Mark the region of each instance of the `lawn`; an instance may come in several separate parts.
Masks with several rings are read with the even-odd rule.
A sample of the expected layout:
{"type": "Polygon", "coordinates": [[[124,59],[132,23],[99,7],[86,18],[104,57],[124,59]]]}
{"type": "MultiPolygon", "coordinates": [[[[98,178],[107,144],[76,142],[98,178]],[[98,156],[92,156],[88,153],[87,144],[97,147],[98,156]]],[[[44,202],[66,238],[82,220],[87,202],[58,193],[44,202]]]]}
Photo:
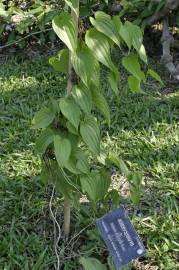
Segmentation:
{"type": "MultiPolygon", "coordinates": [[[[49,211],[49,203],[51,191],[51,187],[45,187],[40,181],[39,175],[40,171],[40,160],[34,150],[34,143],[38,133],[30,128],[32,119],[35,113],[50,96],[58,97],[62,94],[65,87],[65,78],[53,71],[49,65],[46,57],[35,60],[27,60],[17,58],[6,62],[0,70],[0,103],[1,107],[0,116],[0,236],[0,270],[54,269],[56,259],[53,244],[53,225],[49,211]]],[[[179,130],[178,126],[179,116],[179,92],[176,86],[170,87],[170,93],[151,80],[145,85],[143,94],[132,94],[126,89],[125,73],[120,88],[120,100],[119,105],[113,100],[104,80],[103,87],[110,103],[112,124],[109,131],[103,122],[103,147],[112,150],[124,159],[132,170],[141,170],[144,175],[143,195],[140,206],[133,208],[128,200],[121,199],[129,210],[130,215],[147,249],[147,253],[145,257],[134,263],[133,269],[170,270],[177,270],[179,266],[177,262],[177,254],[179,247],[177,240],[177,228],[179,224],[179,214],[177,202],[179,191],[179,130]]],[[[94,245],[95,238],[92,231],[86,229],[89,241],[80,248],[77,241],[72,241],[73,245],[69,249],[68,245],[62,247],[61,257],[64,261],[64,270],[78,269],[73,259],[78,259],[81,254],[90,255],[98,248],[98,242],[94,245]]],[[[72,237],[87,225],[88,219],[85,224],[76,223],[72,237]]],[[[54,205],[60,205],[59,198],[55,198],[54,205]]],[[[60,207],[57,212],[57,216],[60,220],[60,207]]],[[[117,176],[116,181],[121,181],[121,177],[117,176]]],[[[101,248],[106,253],[104,244],[101,248]]],[[[80,215],[80,212],[73,215],[80,215]]],[[[118,187],[120,183],[116,183],[118,187]]]]}

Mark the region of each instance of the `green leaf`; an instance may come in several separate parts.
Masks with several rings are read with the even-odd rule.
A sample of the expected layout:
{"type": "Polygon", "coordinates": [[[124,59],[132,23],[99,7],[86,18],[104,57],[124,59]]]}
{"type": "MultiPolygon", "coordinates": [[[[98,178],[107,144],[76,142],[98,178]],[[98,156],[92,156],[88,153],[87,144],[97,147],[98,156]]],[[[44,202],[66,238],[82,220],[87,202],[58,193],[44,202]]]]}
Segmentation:
{"type": "Polygon", "coordinates": [[[111,72],[108,77],[108,82],[113,92],[117,98],[118,100],[119,94],[118,84],[120,76],[119,73],[117,77],[113,72],[111,72]]]}
{"type": "Polygon", "coordinates": [[[104,116],[105,117],[108,124],[110,127],[110,110],[107,102],[105,98],[102,94],[101,92],[100,94],[100,90],[93,86],[91,88],[92,98],[94,103],[99,110],[104,116]]]}
{"type": "Polygon", "coordinates": [[[114,209],[119,206],[120,198],[119,192],[115,189],[113,189],[109,191],[108,192],[105,197],[106,204],[107,203],[111,202],[111,208],[114,209]]]}
{"type": "Polygon", "coordinates": [[[90,85],[90,82],[94,72],[95,72],[94,68],[95,62],[96,61],[93,55],[93,54],[89,48],[85,46],[81,46],[80,48],[79,46],[76,52],[73,56],[72,58],[72,62],[74,69],[85,85],[88,86],[90,85]]]}
{"type": "Polygon", "coordinates": [[[126,21],[126,27],[129,33],[131,38],[132,38],[132,44],[135,49],[138,53],[142,61],[143,60],[146,64],[147,62],[147,57],[146,53],[145,48],[142,43],[143,41],[143,35],[142,31],[140,27],[128,21],[126,21]]]}
{"type": "Polygon", "coordinates": [[[45,152],[47,148],[53,141],[53,140],[55,133],[52,129],[48,128],[44,130],[43,130],[41,134],[36,141],[35,147],[37,151],[40,155],[43,155],[45,152]]]}
{"type": "Polygon", "coordinates": [[[106,164],[107,154],[105,150],[104,149],[100,149],[100,154],[101,155],[97,156],[97,160],[101,165],[105,166],[106,164]]]}
{"type": "Polygon", "coordinates": [[[124,41],[128,47],[130,51],[132,44],[132,37],[130,33],[127,25],[126,22],[125,22],[124,26],[122,23],[119,31],[119,33],[121,37],[124,41]]]}
{"type": "Polygon", "coordinates": [[[109,155],[107,159],[109,160],[111,164],[115,165],[116,167],[120,168],[120,164],[119,159],[115,154],[116,153],[111,152],[113,153],[109,153],[109,155]]]}
{"type": "Polygon", "coordinates": [[[106,266],[100,263],[97,259],[88,257],[81,257],[80,260],[80,264],[82,264],[84,268],[84,270],[107,270],[106,266]]]}
{"type": "Polygon", "coordinates": [[[45,185],[47,185],[49,180],[49,173],[47,167],[46,168],[45,164],[42,163],[42,165],[40,177],[40,181],[45,185]]]}
{"type": "Polygon", "coordinates": [[[138,52],[139,55],[142,61],[144,61],[147,65],[148,61],[145,48],[143,44],[142,44],[138,52]]]}
{"type": "Polygon", "coordinates": [[[164,84],[161,78],[158,73],[156,73],[153,69],[149,69],[147,73],[148,74],[157,81],[161,83],[162,86],[164,86],[164,84]]]}
{"type": "Polygon", "coordinates": [[[69,140],[58,135],[54,136],[54,147],[56,159],[58,163],[60,168],[66,166],[69,160],[71,152],[71,144],[69,140]]]}
{"type": "Polygon", "coordinates": [[[67,97],[65,98],[61,98],[59,103],[60,109],[62,113],[75,128],[78,129],[79,124],[80,120],[81,112],[78,106],[72,98],[73,97],[67,97]]]}
{"type": "Polygon", "coordinates": [[[55,117],[55,113],[54,112],[51,108],[47,107],[45,107],[41,109],[35,116],[32,121],[32,128],[35,129],[44,128],[50,125],[53,121],[55,117]]]}
{"type": "Polygon", "coordinates": [[[127,177],[128,176],[130,172],[127,166],[123,160],[121,159],[119,159],[119,167],[122,173],[127,177]]]}
{"type": "Polygon", "coordinates": [[[77,149],[78,148],[79,138],[79,134],[77,134],[77,136],[73,134],[69,133],[65,135],[68,140],[69,138],[72,147],[73,149],[73,151],[77,149]]]}
{"type": "Polygon", "coordinates": [[[122,58],[122,64],[126,69],[129,72],[140,81],[142,80],[145,81],[145,75],[143,71],[141,71],[141,67],[139,63],[138,59],[134,54],[130,53],[129,55],[122,58]]]}
{"type": "Polygon", "coordinates": [[[116,154],[112,152],[110,153],[109,154],[109,155],[107,159],[107,161],[119,168],[124,175],[127,176],[128,176],[130,172],[128,168],[127,167],[127,166],[123,160],[117,156],[116,155],[116,154]]]}
{"type": "Polygon", "coordinates": [[[78,6],[79,1],[77,0],[65,0],[66,4],[73,10],[77,17],[78,17],[79,14],[77,13],[79,13],[78,10],[79,7],[78,6]]]}
{"type": "Polygon", "coordinates": [[[118,72],[111,59],[110,52],[110,44],[107,37],[103,34],[99,32],[94,28],[91,29],[86,32],[85,40],[87,45],[91,50],[95,56],[97,60],[106,66],[110,69],[115,73],[119,73],[118,72]]]}
{"type": "Polygon", "coordinates": [[[72,90],[72,95],[75,101],[86,114],[90,114],[91,113],[92,105],[92,97],[90,92],[86,86],[82,84],[79,85],[75,86],[74,86],[72,90]]]}
{"type": "Polygon", "coordinates": [[[125,24],[132,39],[132,43],[133,47],[137,50],[135,51],[139,51],[139,50],[141,46],[143,41],[143,37],[141,29],[139,26],[135,25],[128,21],[126,21],[125,24]]]}
{"type": "Polygon", "coordinates": [[[55,70],[63,73],[67,73],[68,72],[69,60],[69,50],[67,49],[62,49],[58,54],[56,57],[51,57],[49,60],[49,64],[52,65],[55,70]]]}
{"type": "MultiPolygon", "coordinates": [[[[44,184],[51,183],[55,184],[55,185],[57,192],[58,192],[63,195],[69,197],[70,193],[73,188],[73,186],[69,184],[69,183],[66,179],[66,178],[62,172],[62,171],[57,162],[55,161],[57,160],[48,160],[48,164],[46,167],[46,162],[42,163],[42,169],[41,174],[40,176],[41,180],[44,184]]],[[[67,177],[69,176],[67,175],[66,175],[67,177]]]]}
{"type": "Polygon", "coordinates": [[[131,184],[136,187],[139,188],[140,188],[142,181],[143,176],[141,172],[132,172],[134,173],[130,173],[129,179],[131,184]]]}
{"type": "Polygon", "coordinates": [[[68,120],[66,123],[66,126],[69,132],[73,134],[78,135],[78,131],[68,120]]]}
{"type": "Polygon", "coordinates": [[[110,16],[105,13],[101,11],[97,11],[95,14],[95,19],[91,17],[90,16],[90,20],[92,24],[97,30],[105,35],[115,43],[119,46],[120,44],[120,39],[118,31],[115,24],[111,18],[111,16],[110,16]]]}
{"type": "Polygon", "coordinates": [[[119,35],[120,28],[122,24],[122,23],[119,16],[117,14],[116,16],[112,16],[112,20],[118,33],[119,37],[120,40],[120,33],[119,35]]]}
{"type": "Polygon", "coordinates": [[[102,172],[91,172],[90,174],[86,175],[82,175],[80,178],[80,180],[83,192],[87,194],[91,201],[92,201],[95,203],[99,200],[104,198],[104,197],[106,194],[111,183],[111,179],[109,175],[105,172],[104,171],[102,172]]]}
{"type": "Polygon", "coordinates": [[[76,50],[77,46],[77,35],[76,24],[74,19],[70,14],[66,12],[62,12],[60,15],[56,16],[55,17],[52,22],[52,25],[55,32],[58,36],[66,45],[69,49],[69,50],[73,52],[76,50]]]}
{"type": "Polygon", "coordinates": [[[75,158],[77,159],[77,163],[76,166],[81,173],[85,174],[89,174],[90,172],[90,167],[86,153],[81,149],[79,147],[74,153],[75,158]]]}
{"type": "Polygon", "coordinates": [[[80,133],[84,142],[88,146],[91,151],[97,155],[99,155],[100,151],[100,130],[98,125],[95,119],[91,116],[86,116],[83,122],[81,122],[80,127],[80,133]]]}
{"type": "Polygon", "coordinates": [[[91,78],[91,82],[93,82],[93,84],[97,87],[101,86],[100,85],[100,66],[99,62],[95,59],[96,60],[94,64],[94,73],[93,73],[91,78]]]}
{"type": "Polygon", "coordinates": [[[122,173],[126,176],[128,176],[130,172],[125,163],[122,159],[117,157],[114,153],[110,153],[108,159],[110,162],[120,169],[122,173]]]}
{"type": "Polygon", "coordinates": [[[72,173],[76,175],[80,174],[82,172],[77,168],[76,164],[76,160],[73,158],[71,156],[68,162],[65,166],[66,170],[67,169],[72,173]]]}
{"type": "Polygon", "coordinates": [[[130,173],[129,175],[130,189],[130,193],[132,202],[136,205],[139,204],[141,196],[141,188],[142,180],[143,176],[141,172],[133,172],[135,173],[130,173]]]}
{"type": "Polygon", "coordinates": [[[49,100],[48,105],[55,114],[59,114],[60,112],[59,103],[59,99],[56,99],[52,97],[50,97],[49,100]]]}
{"type": "Polygon", "coordinates": [[[137,93],[141,93],[140,81],[136,78],[133,76],[129,76],[128,79],[128,84],[131,91],[137,93]]]}
{"type": "Polygon", "coordinates": [[[89,165],[87,161],[86,157],[82,157],[84,158],[80,158],[77,162],[76,167],[79,171],[80,170],[81,173],[88,174],[90,171],[89,165]]]}
{"type": "Polygon", "coordinates": [[[71,190],[73,189],[73,186],[67,181],[68,175],[65,176],[62,172],[62,171],[57,162],[53,160],[49,165],[50,170],[49,172],[51,179],[51,180],[55,185],[57,192],[58,192],[64,196],[69,197],[70,197],[71,190]]]}

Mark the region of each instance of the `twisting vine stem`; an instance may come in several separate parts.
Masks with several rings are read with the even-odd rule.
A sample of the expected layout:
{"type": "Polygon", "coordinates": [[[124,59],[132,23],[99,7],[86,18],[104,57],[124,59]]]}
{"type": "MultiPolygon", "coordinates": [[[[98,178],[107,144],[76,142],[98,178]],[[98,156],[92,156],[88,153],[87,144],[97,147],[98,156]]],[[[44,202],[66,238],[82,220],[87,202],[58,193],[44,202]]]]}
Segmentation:
{"type": "MultiPolygon", "coordinates": [[[[65,239],[68,239],[70,231],[70,220],[71,216],[70,209],[70,201],[69,197],[65,196],[64,199],[64,233],[65,239]]],[[[68,73],[67,90],[67,95],[70,95],[73,85],[73,72],[71,60],[71,53],[69,53],[69,64],[68,73]]],[[[79,2],[78,0],[77,7],[77,13],[75,13],[72,9],[71,14],[75,21],[76,25],[76,33],[78,33],[78,29],[79,11],[79,2]]]]}
{"type": "Polygon", "coordinates": [[[52,210],[52,203],[54,196],[55,189],[55,185],[54,184],[53,188],[49,204],[49,207],[50,213],[52,217],[54,225],[55,228],[57,224],[58,231],[58,235],[57,239],[55,243],[55,252],[57,260],[57,265],[56,270],[59,270],[60,268],[60,260],[58,252],[58,244],[60,240],[61,236],[61,229],[59,224],[52,210]]]}

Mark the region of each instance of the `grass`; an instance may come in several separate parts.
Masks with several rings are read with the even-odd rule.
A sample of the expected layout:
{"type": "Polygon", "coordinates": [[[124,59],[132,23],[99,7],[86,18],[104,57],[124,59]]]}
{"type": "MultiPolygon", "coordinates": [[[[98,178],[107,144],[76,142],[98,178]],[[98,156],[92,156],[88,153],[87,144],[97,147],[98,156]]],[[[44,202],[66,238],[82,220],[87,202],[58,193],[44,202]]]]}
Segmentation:
{"type": "MultiPolygon", "coordinates": [[[[34,152],[34,143],[37,133],[29,129],[33,115],[50,96],[58,97],[63,91],[65,86],[64,78],[52,70],[49,66],[46,58],[31,61],[19,59],[9,60],[0,71],[0,89],[1,93],[0,102],[1,106],[0,119],[0,199],[1,203],[0,210],[0,269],[4,270],[27,269],[54,269],[54,264],[56,260],[53,247],[53,227],[48,208],[50,188],[46,188],[39,182],[40,161],[34,152]]],[[[147,256],[135,263],[134,269],[177,270],[177,252],[179,248],[177,241],[177,228],[179,224],[177,202],[179,190],[179,131],[178,127],[179,113],[179,92],[174,88],[172,94],[162,93],[158,85],[150,81],[145,87],[145,94],[135,95],[128,92],[124,81],[121,85],[121,100],[118,105],[113,101],[105,83],[106,94],[110,103],[112,124],[111,128],[106,134],[106,127],[103,123],[103,144],[107,149],[111,149],[124,159],[132,170],[141,170],[144,174],[144,191],[140,205],[135,210],[135,215],[130,215],[147,248],[147,256]]],[[[65,269],[78,269],[72,257],[78,257],[82,254],[89,255],[94,252],[105,254],[105,247],[94,236],[95,229],[91,230],[86,230],[81,238],[89,237],[86,245],[79,246],[77,241],[73,241],[72,251],[66,250],[72,260],[66,258],[65,269]]],[[[78,222],[73,226],[76,232],[85,227],[90,219],[89,214],[84,218],[83,212],[83,223],[78,222]]],[[[60,212],[56,213],[60,220],[60,212]]],[[[78,217],[82,213],[75,213],[78,217]]],[[[55,202],[59,203],[56,198],[55,202]]]]}

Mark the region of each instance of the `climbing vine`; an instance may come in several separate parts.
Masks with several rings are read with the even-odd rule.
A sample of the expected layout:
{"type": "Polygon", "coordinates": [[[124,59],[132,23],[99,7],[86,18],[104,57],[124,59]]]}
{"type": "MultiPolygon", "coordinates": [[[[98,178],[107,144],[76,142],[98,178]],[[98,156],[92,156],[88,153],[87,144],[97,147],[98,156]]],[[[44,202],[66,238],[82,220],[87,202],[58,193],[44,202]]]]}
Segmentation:
{"type": "Polygon", "coordinates": [[[54,184],[59,195],[64,198],[64,224],[63,229],[65,238],[68,238],[70,231],[70,210],[73,201],[78,201],[82,194],[86,194],[95,212],[96,205],[99,200],[103,201],[110,197],[114,204],[118,206],[118,193],[114,190],[108,191],[111,184],[111,178],[108,170],[110,165],[119,167],[129,180],[131,188],[131,198],[133,202],[137,204],[140,198],[142,174],[130,171],[121,159],[110,153],[103,153],[103,159],[102,156],[101,147],[100,122],[95,112],[94,108],[98,110],[104,118],[110,128],[110,108],[102,90],[100,78],[100,73],[102,66],[106,67],[108,71],[107,81],[115,97],[118,98],[119,94],[119,88],[120,76],[118,68],[112,60],[111,53],[115,45],[120,48],[125,48],[125,54],[121,59],[122,66],[126,69],[129,74],[128,79],[128,84],[131,91],[137,93],[142,92],[141,88],[141,84],[146,82],[147,76],[151,76],[161,82],[160,77],[152,70],[147,68],[147,58],[144,47],[142,43],[142,32],[140,28],[128,21],[122,22],[118,16],[111,16],[101,11],[97,11],[90,20],[92,26],[86,31],[84,39],[79,33],[80,16],[79,15],[79,0],[65,0],[67,8],[53,19],[52,25],[55,32],[65,46],[56,56],[50,58],[49,63],[53,66],[55,70],[65,74],[67,79],[67,86],[62,97],[56,100],[51,98],[47,106],[42,108],[35,116],[32,123],[34,129],[42,129],[41,134],[37,140],[36,144],[36,148],[42,159],[42,171],[41,176],[44,182],[50,182],[54,184]],[[142,67],[145,67],[146,73],[142,67]]]}

